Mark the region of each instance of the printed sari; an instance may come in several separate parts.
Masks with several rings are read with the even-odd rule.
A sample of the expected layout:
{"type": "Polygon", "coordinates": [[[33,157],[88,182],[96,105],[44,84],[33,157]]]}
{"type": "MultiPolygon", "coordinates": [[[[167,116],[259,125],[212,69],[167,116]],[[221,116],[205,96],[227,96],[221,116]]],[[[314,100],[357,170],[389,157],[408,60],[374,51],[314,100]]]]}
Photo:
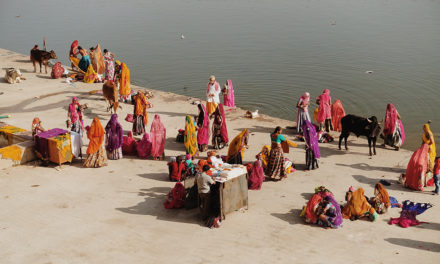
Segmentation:
{"type": "Polygon", "coordinates": [[[243,155],[245,150],[246,145],[247,147],[249,133],[248,129],[245,129],[233,139],[229,146],[228,150],[228,154],[226,158],[227,162],[230,164],[242,164],[243,155]]]}
{"type": "Polygon", "coordinates": [[[184,144],[186,149],[186,153],[190,155],[192,157],[196,154],[198,150],[197,147],[197,140],[196,131],[193,120],[191,116],[187,115],[185,121],[184,144]]]}

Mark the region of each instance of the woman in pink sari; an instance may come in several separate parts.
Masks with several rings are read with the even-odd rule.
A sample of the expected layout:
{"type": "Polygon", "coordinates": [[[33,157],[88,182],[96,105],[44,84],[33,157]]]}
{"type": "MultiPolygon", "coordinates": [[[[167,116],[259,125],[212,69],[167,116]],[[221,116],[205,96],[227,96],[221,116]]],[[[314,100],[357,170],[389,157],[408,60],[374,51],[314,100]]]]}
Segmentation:
{"type": "Polygon", "coordinates": [[[152,143],[149,137],[148,133],[144,133],[142,140],[136,143],[136,150],[139,158],[143,159],[147,159],[151,154],[152,147],[152,143]]]}
{"type": "Polygon", "coordinates": [[[311,121],[310,116],[308,111],[308,107],[310,103],[310,93],[306,92],[302,94],[297,103],[297,133],[300,134],[303,132],[302,129],[302,125],[304,124],[306,120],[311,121]]]}
{"type": "Polygon", "coordinates": [[[223,101],[225,106],[231,107],[235,107],[235,101],[234,90],[233,85],[231,80],[227,80],[227,81],[223,88],[223,101]]]}
{"type": "Polygon", "coordinates": [[[151,154],[154,160],[163,160],[165,155],[164,152],[166,137],[166,129],[162,122],[161,121],[160,116],[156,114],[152,123],[150,133],[152,140],[152,150],[151,154]]]}
{"type": "Polygon", "coordinates": [[[83,124],[83,111],[84,107],[80,105],[79,101],[78,101],[77,97],[73,97],[72,99],[72,103],[68,105],[68,118],[71,119],[67,121],[69,121],[68,128],[70,128],[70,130],[75,132],[81,135],[81,137],[82,137],[84,129],[83,124]]]}
{"type": "Polygon", "coordinates": [[[320,123],[321,130],[325,130],[324,129],[328,132],[333,129],[331,121],[331,100],[330,91],[329,89],[325,89],[322,94],[318,97],[316,103],[319,104],[318,111],[316,119],[318,123],[320,123]]]}
{"type": "Polygon", "coordinates": [[[208,114],[204,105],[200,104],[198,105],[199,111],[199,115],[197,119],[197,132],[198,130],[197,136],[197,140],[199,151],[202,152],[206,151],[208,149],[209,137],[209,118],[208,114]]]}
{"type": "Polygon", "coordinates": [[[399,150],[403,143],[405,138],[405,135],[400,115],[397,111],[393,104],[389,103],[386,110],[384,129],[383,131],[384,145],[388,145],[395,148],[397,150],[399,150]]]}

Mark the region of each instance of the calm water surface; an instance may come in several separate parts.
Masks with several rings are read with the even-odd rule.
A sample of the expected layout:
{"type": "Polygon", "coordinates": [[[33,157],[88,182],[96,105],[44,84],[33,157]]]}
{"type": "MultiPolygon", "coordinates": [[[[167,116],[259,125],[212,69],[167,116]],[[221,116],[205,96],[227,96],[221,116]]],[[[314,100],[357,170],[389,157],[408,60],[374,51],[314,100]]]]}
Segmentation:
{"type": "Polygon", "coordinates": [[[42,45],[42,36],[46,36],[48,49],[54,49],[62,62],[68,65],[68,51],[72,41],[77,38],[82,46],[88,48],[97,44],[112,51],[131,68],[133,83],[151,88],[204,98],[205,85],[210,74],[215,74],[222,85],[226,79],[232,79],[235,86],[237,104],[241,107],[292,120],[296,119],[295,102],[304,91],[309,91],[314,99],[326,88],[330,88],[333,99],[341,99],[346,112],[366,116],[376,115],[382,120],[388,102],[392,102],[401,114],[407,135],[406,148],[415,149],[420,143],[421,126],[430,118],[433,122],[433,133],[440,135],[439,97],[440,81],[440,1],[406,0],[308,0],[224,0],[210,1],[182,0],[68,1],[64,0],[38,1],[0,1],[0,47],[27,54],[35,43],[42,45]],[[366,70],[373,70],[374,74],[365,74],[366,70]],[[186,39],[179,39],[182,33],[186,39]]]}

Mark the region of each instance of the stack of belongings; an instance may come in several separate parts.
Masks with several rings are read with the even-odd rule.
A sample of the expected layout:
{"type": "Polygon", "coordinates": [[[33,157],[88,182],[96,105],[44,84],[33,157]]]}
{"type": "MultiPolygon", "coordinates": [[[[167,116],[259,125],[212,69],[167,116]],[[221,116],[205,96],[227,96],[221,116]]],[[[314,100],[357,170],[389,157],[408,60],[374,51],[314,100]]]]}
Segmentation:
{"type": "Polygon", "coordinates": [[[69,132],[63,129],[55,128],[35,135],[35,150],[38,157],[44,161],[51,161],[60,165],[66,162],[71,162],[73,158],[71,143],[71,136],[69,132]]]}
{"type": "Polygon", "coordinates": [[[13,161],[13,165],[23,164],[36,158],[35,157],[33,150],[32,132],[0,121],[0,157],[3,159],[9,159],[13,161]]]}

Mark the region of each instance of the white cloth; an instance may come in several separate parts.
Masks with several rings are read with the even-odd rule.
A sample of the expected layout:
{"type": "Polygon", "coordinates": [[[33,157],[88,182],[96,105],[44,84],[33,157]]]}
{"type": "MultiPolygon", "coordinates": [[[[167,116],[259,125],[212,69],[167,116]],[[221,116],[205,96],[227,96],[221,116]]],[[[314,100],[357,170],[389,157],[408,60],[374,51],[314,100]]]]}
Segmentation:
{"type": "Polygon", "coordinates": [[[81,148],[83,144],[82,141],[80,134],[73,131],[70,131],[71,143],[71,150],[73,155],[77,158],[80,156],[81,152],[81,148]]]}
{"type": "Polygon", "coordinates": [[[221,91],[220,86],[218,82],[213,83],[215,84],[208,83],[207,96],[207,102],[212,102],[216,104],[219,104],[220,102],[220,96],[219,98],[221,91]]]}

